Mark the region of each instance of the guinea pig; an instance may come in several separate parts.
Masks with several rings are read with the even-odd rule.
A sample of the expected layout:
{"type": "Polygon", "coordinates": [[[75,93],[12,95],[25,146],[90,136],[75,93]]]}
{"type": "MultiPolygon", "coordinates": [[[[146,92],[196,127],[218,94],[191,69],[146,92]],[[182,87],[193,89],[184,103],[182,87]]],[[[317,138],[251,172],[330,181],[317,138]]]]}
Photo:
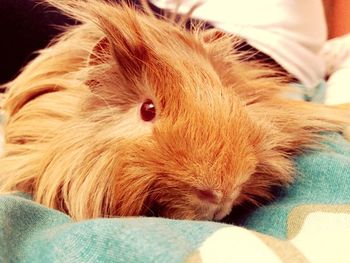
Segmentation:
{"type": "Polygon", "coordinates": [[[34,200],[46,206],[63,211],[76,220],[101,217],[153,215],[176,219],[221,220],[239,205],[246,202],[259,205],[260,200],[270,200],[273,196],[270,188],[290,185],[296,174],[293,163],[294,156],[319,147],[323,132],[340,132],[350,121],[343,111],[309,103],[289,100],[284,95],[288,87],[280,77],[275,77],[274,71],[263,65],[249,61],[235,50],[236,37],[214,30],[201,30],[198,26],[186,31],[183,24],[161,19],[126,4],[115,4],[94,0],[48,1],[82,23],[69,28],[48,47],[40,51],[40,55],[27,65],[18,77],[8,84],[3,106],[6,115],[4,152],[0,160],[0,193],[19,191],[31,194],[34,200]]]}

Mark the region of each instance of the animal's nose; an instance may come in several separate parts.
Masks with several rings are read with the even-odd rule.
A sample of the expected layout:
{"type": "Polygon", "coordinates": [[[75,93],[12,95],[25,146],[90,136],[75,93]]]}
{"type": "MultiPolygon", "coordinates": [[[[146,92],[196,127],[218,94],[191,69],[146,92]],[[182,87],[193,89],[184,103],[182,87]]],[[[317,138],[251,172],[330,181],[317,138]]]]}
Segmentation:
{"type": "Polygon", "coordinates": [[[197,195],[200,200],[212,203],[213,204],[219,204],[221,200],[223,195],[220,191],[216,190],[206,189],[197,189],[196,192],[197,195]]]}

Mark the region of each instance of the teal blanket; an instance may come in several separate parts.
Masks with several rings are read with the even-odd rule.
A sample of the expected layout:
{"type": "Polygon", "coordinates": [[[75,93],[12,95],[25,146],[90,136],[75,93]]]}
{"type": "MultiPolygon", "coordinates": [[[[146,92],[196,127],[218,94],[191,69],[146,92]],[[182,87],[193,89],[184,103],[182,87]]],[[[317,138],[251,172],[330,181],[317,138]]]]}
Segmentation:
{"type": "Polygon", "coordinates": [[[90,220],[75,223],[66,215],[33,202],[25,195],[4,195],[0,197],[0,262],[186,262],[266,262],[314,262],[327,262],[327,257],[333,262],[350,262],[350,255],[347,246],[342,249],[342,245],[350,243],[350,145],[339,135],[335,135],[328,151],[315,152],[299,157],[296,162],[300,175],[297,181],[275,202],[256,211],[249,217],[244,228],[212,222],[170,220],[159,218],[123,218],[90,220]]]}

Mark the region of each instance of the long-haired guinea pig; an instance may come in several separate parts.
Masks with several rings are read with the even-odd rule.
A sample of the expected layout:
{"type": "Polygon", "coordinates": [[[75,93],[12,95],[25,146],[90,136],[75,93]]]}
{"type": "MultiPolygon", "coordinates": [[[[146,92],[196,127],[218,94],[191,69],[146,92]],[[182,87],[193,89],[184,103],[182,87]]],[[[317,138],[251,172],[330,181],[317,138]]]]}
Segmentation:
{"type": "Polygon", "coordinates": [[[124,4],[116,5],[95,0],[50,1],[57,7],[79,20],[81,24],[71,27],[27,66],[15,80],[7,84],[8,89],[3,106],[7,119],[5,125],[5,149],[0,161],[0,189],[2,193],[16,191],[30,193],[35,201],[52,208],[63,211],[76,220],[98,217],[153,215],[179,219],[221,220],[243,202],[258,204],[259,200],[272,199],[271,187],[288,185],[294,179],[293,157],[319,145],[323,132],[341,130],[350,121],[343,112],[310,103],[292,101],[284,98],[286,87],[268,68],[247,61],[233,49],[234,37],[211,30],[203,31],[197,28],[188,31],[181,25],[140,12],[124,4]]]}

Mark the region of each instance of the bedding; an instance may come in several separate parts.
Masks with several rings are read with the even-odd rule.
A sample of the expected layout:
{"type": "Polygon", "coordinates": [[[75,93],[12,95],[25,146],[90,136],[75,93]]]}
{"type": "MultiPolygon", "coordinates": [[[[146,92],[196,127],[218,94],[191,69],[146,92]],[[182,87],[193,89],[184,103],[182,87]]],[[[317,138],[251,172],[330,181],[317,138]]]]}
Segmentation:
{"type": "Polygon", "coordinates": [[[350,262],[350,251],[347,246],[350,242],[350,144],[340,135],[334,134],[325,150],[306,154],[296,160],[299,176],[295,183],[280,194],[279,198],[269,205],[259,208],[248,217],[243,226],[235,226],[216,222],[175,220],[148,217],[111,218],[88,220],[74,223],[66,214],[44,207],[30,200],[30,196],[21,193],[9,194],[0,196],[0,262],[7,262],[215,262],[350,262]]]}

